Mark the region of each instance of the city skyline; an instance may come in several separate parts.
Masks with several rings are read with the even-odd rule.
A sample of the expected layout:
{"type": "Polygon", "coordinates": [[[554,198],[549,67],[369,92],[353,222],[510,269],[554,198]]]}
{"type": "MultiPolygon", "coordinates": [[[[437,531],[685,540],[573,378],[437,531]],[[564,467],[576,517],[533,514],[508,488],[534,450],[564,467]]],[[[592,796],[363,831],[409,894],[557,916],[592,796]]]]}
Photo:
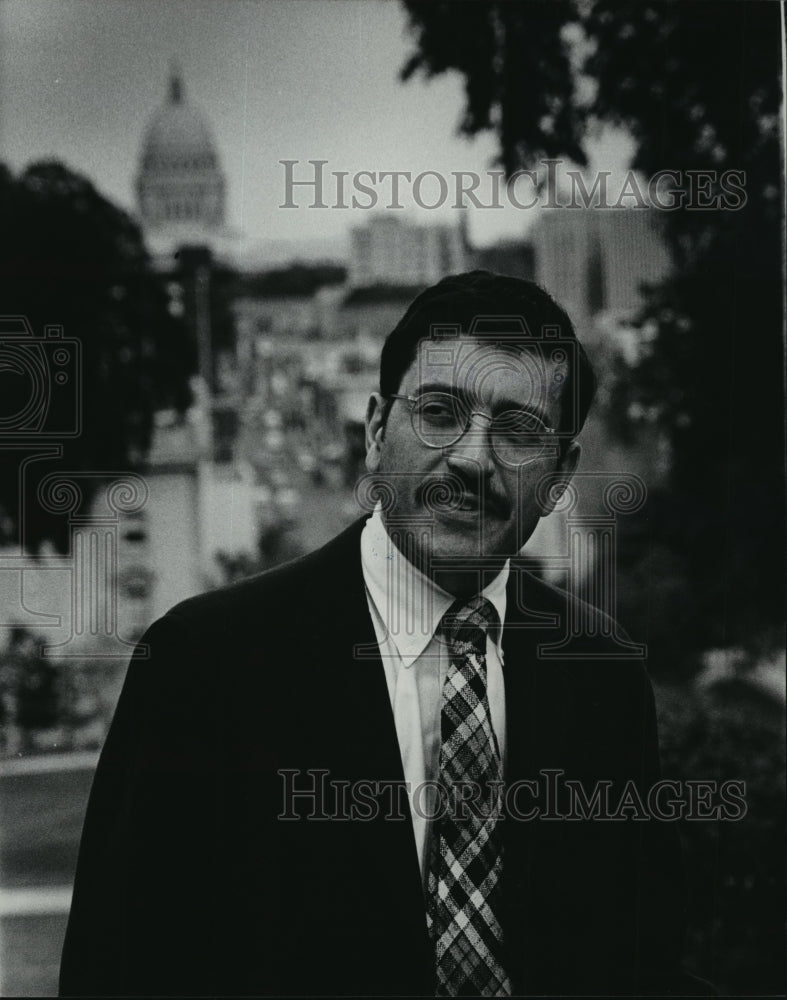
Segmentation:
{"type": "MultiPolygon", "coordinates": [[[[252,247],[263,241],[272,256],[310,244],[346,258],[350,228],[367,223],[372,212],[366,209],[285,209],[285,170],[280,160],[326,160],[325,172],[397,171],[450,173],[469,170],[482,175],[495,168],[496,143],[490,132],[470,141],[455,134],[464,100],[461,80],[455,75],[400,84],[398,74],[412,48],[404,9],[392,0],[361,4],[350,0],[257,3],[229,0],[214,3],[153,0],[143,5],[120,0],[105,6],[90,0],[8,0],[0,9],[0,31],[6,44],[0,101],[0,137],[5,161],[15,173],[33,161],[55,157],[89,178],[102,194],[137,216],[134,184],[144,137],[151,118],[166,100],[170,74],[176,66],[183,79],[186,99],[202,112],[213,134],[227,183],[227,223],[232,234],[252,247]]],[[[467,210],[471,239],[485,245],[499,238],[522,238],[538,212],[507,207],[496,210],[467,210]]],[[[630,150],[625,137],[609,134],[588,144],[592,158],[606,169],[623,170],[630,150]]],[[[411,200],[397,215],[419,224],[458,223],[462,210],[418,208],[411,200]]]]}

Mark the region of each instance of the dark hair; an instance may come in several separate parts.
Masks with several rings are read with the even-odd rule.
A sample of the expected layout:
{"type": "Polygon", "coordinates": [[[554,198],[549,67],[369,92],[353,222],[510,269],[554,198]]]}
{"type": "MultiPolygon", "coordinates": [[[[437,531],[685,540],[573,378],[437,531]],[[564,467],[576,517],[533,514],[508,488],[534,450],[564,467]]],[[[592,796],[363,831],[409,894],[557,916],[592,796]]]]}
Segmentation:
{"type": "MultiPolygon", "coordinates": [[[[380,368],[380,393],[386,399],[398,391],[404,375],[415,359],[418,345],[437,326],[459,326],[461,333],[466,335],[476,317],[522,317],[528,330],[521,338],[531,337],[539,343],[549,330],[560,341],[576,345],[567,354],[569,361],[568,372],[563,389],[559,431],[578,433],[584,423],[596,390],[596,379],[592,366],[567,314],[544,289],[530,280],[499,275],[481,269],[446,277],[417,296],[386,339],[382,350],[380,368]],[[565,405],[565,400],[574,400],[576,405],[565,405]]],[[[473,336],[495,338],[495,331],[473,330],[473,336]]],[[[512,341],[520,347],[517,337],[512,341]]],[[[525,341],[521,348],[528,349],[525,341]]]]}

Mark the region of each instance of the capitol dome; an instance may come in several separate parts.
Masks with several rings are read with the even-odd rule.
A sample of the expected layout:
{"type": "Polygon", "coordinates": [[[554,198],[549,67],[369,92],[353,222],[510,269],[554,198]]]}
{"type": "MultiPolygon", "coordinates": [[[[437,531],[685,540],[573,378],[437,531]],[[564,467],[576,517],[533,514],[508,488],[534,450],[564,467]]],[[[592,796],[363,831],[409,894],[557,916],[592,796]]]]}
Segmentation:
{"type": "Polygon", "coordinates": [[[200,235],[217,229],[224,224],[225,185],[211,131],[200,111],[185,100],[183,84],[178,73],[172,72],[167,100],[154,114],[143,141],[136,184],[140,218],[144,227],[151,231],[171,230],[173,239],[199,239],[200,235]]]}

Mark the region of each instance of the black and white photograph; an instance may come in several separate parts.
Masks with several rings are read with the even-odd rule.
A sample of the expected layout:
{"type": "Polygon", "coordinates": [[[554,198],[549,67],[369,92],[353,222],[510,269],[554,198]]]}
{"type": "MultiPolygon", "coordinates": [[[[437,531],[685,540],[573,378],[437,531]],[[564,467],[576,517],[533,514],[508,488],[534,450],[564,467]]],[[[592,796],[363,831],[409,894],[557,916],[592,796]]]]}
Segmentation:
{"type": "Polygon", "coordinates": [[[0,996],[454,997],[785,996],[785,945],[785,2],[756,0],[1,0],[0,14],[0,996]]]}

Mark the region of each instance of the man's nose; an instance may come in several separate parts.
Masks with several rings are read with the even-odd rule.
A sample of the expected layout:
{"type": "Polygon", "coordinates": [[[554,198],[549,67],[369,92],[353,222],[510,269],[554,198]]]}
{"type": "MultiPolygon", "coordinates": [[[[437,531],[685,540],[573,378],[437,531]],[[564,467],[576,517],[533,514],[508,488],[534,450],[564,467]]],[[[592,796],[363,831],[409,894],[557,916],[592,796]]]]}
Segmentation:
{"type": "Polygon", "coordinates": [[[476,476],[481,475],[488,478],[494,471],[495,466],[490,437],[491,417],[480,411],[473,411],[470,415],[466,426],[460,438],[446,450],[447,464],[457,471],[476,476]]]}

